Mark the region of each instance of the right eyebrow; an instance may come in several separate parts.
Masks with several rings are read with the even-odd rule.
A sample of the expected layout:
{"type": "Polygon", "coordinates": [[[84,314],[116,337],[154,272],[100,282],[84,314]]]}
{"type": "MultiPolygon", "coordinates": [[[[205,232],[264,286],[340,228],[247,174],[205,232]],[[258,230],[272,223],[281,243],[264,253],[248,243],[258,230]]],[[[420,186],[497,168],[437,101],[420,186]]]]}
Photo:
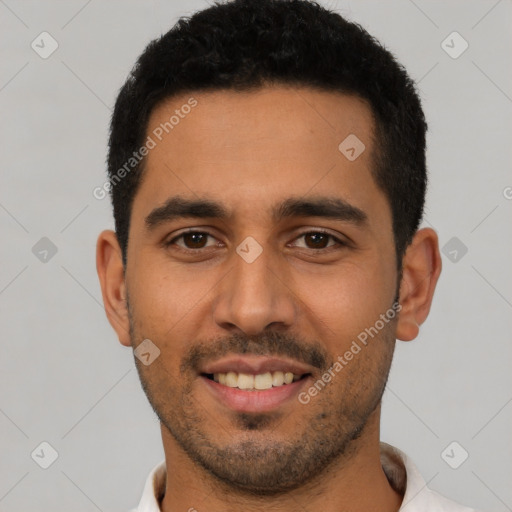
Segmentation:
{"type": "Polygon", "coordinates": [[[179,196],[175,196],[168,199],[163,206],[155,208],[145,219],[145,225],[148,230],[152,230],[163,223],[171,221],[178,218],[208,218],[227,219],[230,213],[221,205],[214,201],[202,199],[194,200],[183,198],[179,196]]]}

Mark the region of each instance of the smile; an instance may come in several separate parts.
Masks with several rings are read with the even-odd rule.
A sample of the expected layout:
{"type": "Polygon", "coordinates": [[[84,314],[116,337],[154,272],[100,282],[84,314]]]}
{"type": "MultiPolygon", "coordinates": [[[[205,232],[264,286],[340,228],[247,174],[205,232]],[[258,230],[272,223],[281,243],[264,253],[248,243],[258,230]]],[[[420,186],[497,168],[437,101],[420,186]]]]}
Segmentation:
{"type": "Polygon", "coordinates": [[[289,404],[295,404],[294,399],[311,378],[315,368],[292,359],[272,357],[243,355],[231,355],[222,359],[204,364],[199,370],[199,380],[204,390],[213,401],[233,411],[259,413],[271,411],[289,404]]]}
{"type": "Polygon", "coordinates": [[[209,379],[228,387],[235,388],[246,391],[251,391],[266,390],[277,387],[288,385],[301,379],[304,375],[298,375],[291,372],[275,371],[262,373],[255,375],[231,371],[226,373],[218,373],[204,375],[209,379]]]}

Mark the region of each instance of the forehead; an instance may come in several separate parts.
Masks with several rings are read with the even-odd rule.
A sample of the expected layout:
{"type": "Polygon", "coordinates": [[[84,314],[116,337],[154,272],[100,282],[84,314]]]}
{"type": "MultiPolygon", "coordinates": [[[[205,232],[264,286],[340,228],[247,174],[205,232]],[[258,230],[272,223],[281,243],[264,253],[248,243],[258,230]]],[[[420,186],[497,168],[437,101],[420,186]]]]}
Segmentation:
{"type": "Polygon", "coordinates": [[[152,139],[154,146],[147,155],[144,167],[144,177],[135,198],[152,206],[165,202],[170,195],[222,199],[234,210],[252,208],[257,204],[264,210],[270,198],[283,200],[288,196],[301,196],[311,193],[322,195],[338,192],[338,196],[362,207],[371,200],[370,195],[380,194],[371,175],[374,129],[373,115],[367,103],[355,96],[304,88],[273,86],[249,92],[238,92],[227,90],[208,92],[191,92],[167,99],[154,109],[149,119],[146,136],[152,139]]]}
{"type": "MultiPolygon", "coordinates": [[[[147,132],[161,142],[173,145],[188,142],[186,146],[181,147],[183,154],[191,153],[196,154],[198,150],[204,153],[221,150],[246,148],[248,153],[257,148],[274,149],[278,147],[292,150],[288,157],[300,154],[301,144],[307,143],[307,148],[315,149],[314,156],[318,157],[322,152],[327,156],[338,156],[338,143],[351,133],[365,140],[366,145],[371,144],[374,126],[371,109],[366,101],[353,95],[287,86],[269,86],[249,92],[240,92],[228,90],[182,94],[164,101],[153,110],[149,120],[147,132]],[[198,137],[192,145],[190,137],[198,137]]],[[[266,154],[259,154],[258,159],[264,158],[266,154]]]]}

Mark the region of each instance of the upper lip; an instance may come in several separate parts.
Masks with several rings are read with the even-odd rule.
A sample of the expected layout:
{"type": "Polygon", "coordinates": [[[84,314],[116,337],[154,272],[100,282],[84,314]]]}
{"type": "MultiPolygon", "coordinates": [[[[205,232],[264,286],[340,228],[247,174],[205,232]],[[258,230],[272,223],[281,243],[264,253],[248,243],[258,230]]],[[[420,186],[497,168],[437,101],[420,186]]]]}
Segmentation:
{"type": "Polygon", "coordinates": [[[209,374],[235,372],[255,375],[270,372],[280,371],[285,372],[291,372],[297,375],[312,373],[312,369],[308,366],[293,360],[282,358],[255,356],[251,357],[243,356],[231,356],[212,362],[207,363],[200,369],[200,373],[209,374]]]}

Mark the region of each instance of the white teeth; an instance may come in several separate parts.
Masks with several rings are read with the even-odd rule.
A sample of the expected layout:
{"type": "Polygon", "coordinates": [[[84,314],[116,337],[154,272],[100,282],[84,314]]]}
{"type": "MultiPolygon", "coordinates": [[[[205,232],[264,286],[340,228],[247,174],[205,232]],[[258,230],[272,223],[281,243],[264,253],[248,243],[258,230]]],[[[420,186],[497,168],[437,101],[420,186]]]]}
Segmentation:
{"type": "Polygon", "coordinates": [[[278,387],[276,386],[280,386],[284,384],[284,373],[280,371],[277,371],[273,373],[272,378],[272,385],[278,387]]]}
{"type": "Polygon", "coordinates": [[[266,372],[268,373],[256,375],[254,378],[254,388],[258,390],[263,390],[272,388],[272,375],[270,372],[266,372]]]}
{"type": "MultiPolygon", "coordinates": [[[[238,385],[238,376],[239,375],[234,372],[228,372],[225,376],[225,385],[231,387],[237,387],[238,385]]],[[[220,377],[219,380],[220,382],[220,377]]]]}
{"type": "Polygon", "coordinates": [[[291,372],[281,372],[283,371],[268,372],[261,374],[255,375],[233,372],[231,371],[227,373],[216,373],[212,376],[214,381],[232,388],[238,387],[239,389],[246,390],[264,390],[289,384],[300,379],[302,375],[296,375],[291,372]]]}
{"type": "Polygon", "coordinates": [[[254,376],[247,374],[240,373],[238,376],[238,387],[241,389],[250,389],[254,388],[254,376]]]}

